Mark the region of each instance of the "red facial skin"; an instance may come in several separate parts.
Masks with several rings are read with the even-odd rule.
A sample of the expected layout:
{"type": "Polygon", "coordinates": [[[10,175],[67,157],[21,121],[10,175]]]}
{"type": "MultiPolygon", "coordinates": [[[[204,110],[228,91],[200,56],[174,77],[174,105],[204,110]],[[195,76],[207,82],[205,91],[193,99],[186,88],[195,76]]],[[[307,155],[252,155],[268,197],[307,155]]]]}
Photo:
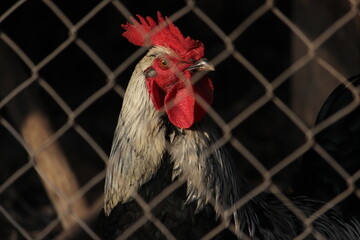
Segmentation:
{"type": "Polygon", "coordinates": [[[213,99],[213,86],[209,78],[205,77],[192,85],[190,80],[193,73],[185,69],[193,64],[191,59],[198,60],[202,58],[204,54],[204,46],[200,41],[191,39],[190,37],[184,37],[178,28],[167,18],[163,18],[159,11],[157,14],[157,22],[151,17],[144,17],[137,15],[138,20],[131,18],[132,23],[123,24],[122,27],[126,30],[123,34],[130,42],[138,46],[160,46],[169,48],[179,57],[166,56],[160,57],[155,60],[152,67],[156,73],[146,78],[146,82],[152,101],[156,109],[166,112],[170,122],[177,127],[182,128],[189,128],[195,123],[201,120],[205,114],[205,110],[195,101],[195,98],[200,97],[210,105],[213,99]],[[161,63],[165,58],[171,63],[166,67],[161,63]]]}
{"type": "Polygon", "coordinates": [[[192,72],[186,69],[193,64],[191,61],[180,60],[169,56],[164,56],[155,59],[152,68],[157,72],[156,76],[147,78],[146,82],[151,99],[156,109],[165,111],[170,122],[177,127],[186,129],[191,127],[195,123],[201,120],[206,112],[195,100],[197,94],[210,105],[213,100],[213,93],[214,89],[211,80],[207,77],[198,80],[193,86],[191,82],[192,72]]]}

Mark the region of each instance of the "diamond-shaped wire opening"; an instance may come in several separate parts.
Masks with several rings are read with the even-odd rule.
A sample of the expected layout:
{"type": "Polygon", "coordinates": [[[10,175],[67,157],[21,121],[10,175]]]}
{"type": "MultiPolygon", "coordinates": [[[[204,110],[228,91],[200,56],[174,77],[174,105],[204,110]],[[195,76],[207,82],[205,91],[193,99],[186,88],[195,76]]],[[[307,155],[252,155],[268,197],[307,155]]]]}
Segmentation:
{"type": "Polygon", "coordinates": [[[346,15],[353,6],[348,1],[346,2],[339,1],[339,2],[334,3],[334,5],[323,4],[319,2],[313,3],[313,7],[309,8],[306,4],[299,3],[295,3],[294,6],[297,10],[292,16],[288,16],[293,22],[298,22],[297,27],[307,35],[312,42],[317,38],[332,25],[338,20],[346,15]],[[304,11],[312,18],[305,18],[301,16],[304,11]],[[319,13],[319,9],[322,9],[321,13],[319,13]],[[316,26],[313,22],[317,22],[316,26]]]}
{"type": "Polygon", "coordinates": [[[6,208],[9,215],[30,235],[34,238],[39,233],[38,230],[46,227],[50,223],[57,218],[57,216],[48,198],[46,193],[42,187],[39,176],[33,168],[21,174],[1,195],[3,200],[1,204],[6,208]],[[26,183],[32,182],[31,187],[26,183]],[[38,194],[33,194],[35,192],[38,194]]]}
{"type": "Polygon", "coordinates": [[[72,44],[64,50],[54,59],[43,68],[40,73],[48,84],[55,90],[71,109],[75,109],[95,92],[104,85],[106,77],[89,58],[85,53],[74,44],[72,44]]]}
{"type": "Polygon", "coordinates": [[[290,66],[291,62],[290,57],[290,53],[283,50],[291,48],[289,39],[290,35],[290,29],[271,12],[268,12],[263,15],[233,42],[237,50],[269,80],[271,81],[282,72],[290,66]],[[258,51],[261,55],[253,53],[258,51]]]}
{"type": "Polygon", "coordinates": [[[130,46],[125,48],[124,46],[128,44],[127,40],[121,36],[123,30],[120,23],[124,23],[127,21],[119,12],[114,6],[109,4],[102,9],[80,29],[78,33],[78,37],[88,44],[97,54],[105,63],[110,69],[114,69],[120,64],[127,59],[127,58],[132,52],[135,47],[130,46]]]}
{"type": "MultiPolygon", "coordinates": [[[[279,163],[283,159],[298,148],[304,143],[304,133],[273,103],[268,103],[254,113],[232,131],[234,137],[238,139],[267,169],[271,169],[275,165],[279,163]]],[[[241,169],[242,175],[252,178],[258,174],[258,170],[254,169],[248,158],[244,161],[239,161],[239,164],[244,168],[241,169]]],[[[295,166],[291,166],[287,173],[281,173],[289,179],[291,178],[295,166]]]]}
{"type": "Polygon", "coordinates": [[[113,136],[121,106],[122,106],[122,98],[117,93],[113,91],[109,91],[83,111],[76,119],[76,123],[83,128],[86,133],[91,136],[106,154],[106,161],[110,150],[113,136]],[[110,111],[103,106],[112,106],[112,111],[110,111]],[[112,127],[104,127],[104,122],[109,126],[114,126],[112,127]],[[89,119],[98,119],[95,121],[89,121],[89,119]]]}
{"type": "Polygon", "coordinates": [[[6,34],[10,36],[13,41],[17,43],[24,52],[31,58],[33,62],[38,63],[51,53],[54,50],[67,38],[67,29],[63,24],[52,12],[45,4],[40,1],[29,1],[20,6],[1,23],[2,29],[6,34]],[[46,21],[42,20],[46,18],[46,21]]]}
{"type": "MultiPolygon", "coordinates": [[[[104,165],[103,161],[93,148],[76,130],[76,126],[75,126],[67,131],[58,139],[63,149],[66,154],[72,170],[76,173],[75,175],[79,177],[79,181],[80,185],[83,185],[90,181],[90,179],[97,175],[100,172],[99,169],[102,169],[104,165]],[[87,166],[86,171],[87,172],[82,173],[83,166],[87,166]],[[81,172],[82,174],[78,174],[81,172]],[[81,151],[78,150],[81,149],[81,151]]],[[[99,191],[93,195],[98,196],[103,189],[96,189],[99,191]]],[[[94,200],[94,196],[90,198],[94,200]]]]}
{"type": "Polygon", "coordinates": [[[222,117],[224,121],[229,122],[240,112],[244,111],[249,106],[262,96],[264,95],[265,91],[264,87],[253,77],[249,71],[237,62],[233,57],[229,57],[216,67],[216,71],[210,74],[214,82],[215,90],[215,100],[213,106],[214,110],[222,117]],[[234,66],[236,66],[236,71],[234,71],[234,66]]]}

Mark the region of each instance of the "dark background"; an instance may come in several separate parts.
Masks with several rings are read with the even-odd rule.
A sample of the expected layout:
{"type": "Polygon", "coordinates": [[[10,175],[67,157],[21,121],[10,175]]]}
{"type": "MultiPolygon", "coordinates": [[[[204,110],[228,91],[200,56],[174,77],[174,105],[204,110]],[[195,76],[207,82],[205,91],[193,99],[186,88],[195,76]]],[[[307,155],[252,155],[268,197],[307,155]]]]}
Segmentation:
{"type": "MultiPolygon", "coordinates": [[[[306,52],[305,46],[273,12],[267,11],[233,42],[236,48],[270,83],[306,52]]],[[[232,133],[261,162],[269,169],[304,143],[304,135],[289,118],[270,101],[234,129],[232,133]]],[[[32,0],[23,4],[1,22],[0,31],[12,39],[36,65],[68,38],[68,30],[58,18],[42,1],[32,0]]],[[[107,83],[106,76],[92,60],[73,42],[39,71],[39,76],[53,88],[72,110],[76,109],[88,98],[107,83]]],[[[211,75],[215,88],[215,100],[213,107],[225,122],[229,122],[265,93],[265,87],[241,64],[232,55],[220,63],[211,75]]],[[[42,231],[56,216],[38,175],[34,169],[30,169],[0,194],[0,203],[21,226],[32,235],[42,231]]],[[[86,43],[105,63],[113,71],[138,48],[121,36],[122,30],[121,25],[128,20],[110,3],[81,27],[76,36],[86,43]]],[[[290,108],[295,109],[296,113],[309,127],[313,125],[317,110],[331,89],[339,82],[311,60],[305,67],[296,72],[274,92],[290,108]],[[316,95],[317,99],[308,101],[307,94],[316,95]],[[312,110],[305,117],[304,109],[312,110]],[[309,82],[309,88],[300,87],[309,82]],[[325,82],[312,84],[320,79],[325,82]]],[[[347,1],[297,1],[274,1],[274,6],[290,19],[312,40],[316,39],[323,31],[350,9],[347,1]]],[[[0,109],[0,118],[9,121],[15,129],[19,129],[25,116],[34,108],[41,108],[47,115],[55,132],[69,120],[67,115],[52,98],[39,84],[36,80],[0,109]]],[[[96,142],[108,154],[110,150],[113,134],[123,98],[114,90],[109,90],[74,119],[96,142]]],[[[360,71],[359,48],[349,47],[359,41],[358,20],[354,19],[321,46],[316,53],[324,57],[347,78],[360,71]]],[[[74,129],[70,128],[58,140],[81,186],[105,168],[105,163],[92,148],[74,129]]],[[[229,34],[265,2],[258,0],[230,1],[200,0],[195,3],[225,34],[229,34]]],[[[23,147],[5,127],[0,124],[0,186],[22,166],[30,159],[23,147]]],[[[185,35],[202,41],[206,48],[206,58],[212,59],[225,49],[224,41],[212,31],[210,27],[191,11],[175,23],[185,35]]],[[[17,58],[0,38],[0,51],[4,64],[0,65],[0,101],[18,86],[31,76],[31,70],[17,58]]],[[[122,4],[133,14],[155,17],[158,10],[165,16],[169,16],[187,5],[184,1],[137,1],[121,0],[122,4]]],[[[91,0],[75,1],[54,1],[74,25],[100,2],[91,0]]],[[[232,153],[236,158],[240,173],[252,183],[261,181],[260,174],[233,148],[232,153]]],[[[298,160],[274,177],[278,184],[286,191],[290,191],[289,183],[299,164],[298,160]]],[[[14,231],[13,225],[0,213],[0,239],[22,239],[14,231]]],[[[84,195],[90,203],[102,196],[103,180],[84,195]]],[[[116,83],[125,89],[136,61],[116,78],[116,83]]],[[[0,3],[0,16],[15,3],[5,0],[0,3]]],[[[50,239],[62,230],[59,225],[46,238],[50,239]]]]}

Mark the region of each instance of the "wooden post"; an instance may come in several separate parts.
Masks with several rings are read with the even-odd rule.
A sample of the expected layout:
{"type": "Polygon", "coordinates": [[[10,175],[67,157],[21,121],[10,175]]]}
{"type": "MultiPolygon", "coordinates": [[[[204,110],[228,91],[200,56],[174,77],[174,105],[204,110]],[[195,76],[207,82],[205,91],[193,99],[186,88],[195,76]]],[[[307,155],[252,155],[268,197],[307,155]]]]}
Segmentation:
{"type": "MultiPolygon", "coordinates": [[[[51,127],[49,118],[44,112],[41,107],[41,101],[36,92],[30,87],[16,96],[4,106],[12,120],[21,133],[25,142],[33,152],[36,152],[34,159],[35,166],[40,174],[43,185],[50,199],[64,229],[69,229],[74,226],[76,222],[68,213],[74,213],[80,217],[84,215],[88,208],[87,204],[83,196],[79,196],[79,198],[72,202],[68,201],[78,192],[80,188],[74,173],[69,165],[67,160],[60,146],[57,141],[44,148],[43,145],[54,133],[51,127]],[[61,196],[57,193],[61,193],[64,197],[61,196]]],[[[0,39],[0,99],[2,99],[25,80],[29,77],[27,70],[23,63],[11,49],[0,39]]]]}
{"type": "Polygon", "coordinates": [[[70,214],[73,213],[80,217],[84,216],[87,210],[87,205],[82,195],[74,201],[68,201],[78,192],[79,188],[78,183],[58,143],[55,142],[43,149],[43,147],[47,140],[54,134],[50,126],[50,124],[46,116],[40,112],[35,111],[29,114],[24,121],[21,131],[23,137],[28,146],[36,153],[35,158],[35,165],[38,170],[45,189],[56,211],[62,225],[64,229],[69,229],[76,223],[70,214]]]}

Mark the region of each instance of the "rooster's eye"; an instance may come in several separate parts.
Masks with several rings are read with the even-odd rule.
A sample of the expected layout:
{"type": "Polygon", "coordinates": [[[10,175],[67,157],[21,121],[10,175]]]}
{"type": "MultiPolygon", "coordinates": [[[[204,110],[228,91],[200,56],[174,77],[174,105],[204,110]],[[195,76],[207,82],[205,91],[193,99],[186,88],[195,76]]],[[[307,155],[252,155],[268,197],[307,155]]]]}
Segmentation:
{"type": "Polygon", "coordinates": [[[170,68],[170,60],[166,59],[160,59],[159,62],[159,64],[162,69],[166,69],[170,68]]]}

